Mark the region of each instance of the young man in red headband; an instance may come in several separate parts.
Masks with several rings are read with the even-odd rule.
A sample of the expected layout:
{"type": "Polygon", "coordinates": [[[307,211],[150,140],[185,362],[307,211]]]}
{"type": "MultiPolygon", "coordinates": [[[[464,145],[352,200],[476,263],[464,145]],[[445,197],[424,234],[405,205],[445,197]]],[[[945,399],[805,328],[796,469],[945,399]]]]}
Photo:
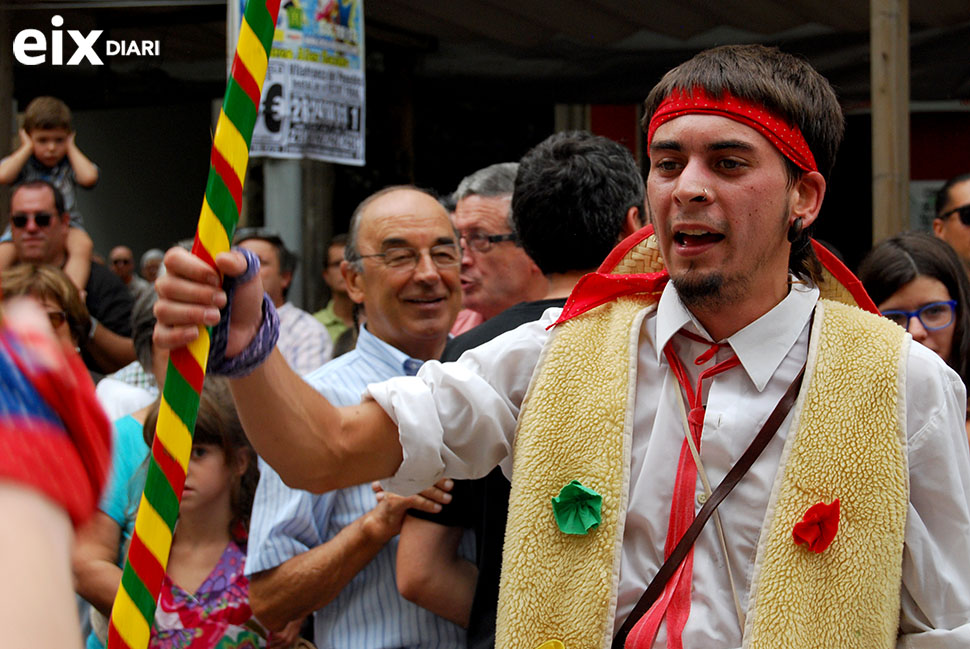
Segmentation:
{"type": "MultiPolygon", "coordinates": [[[[850,273],[812,245],[806,232],[818,215],[843,128],[842,113],[829,83],[804,61],[761,46],[727,46],[703,52],[666,75],[646,100],[649,163],[647,195],[653,227],[622,242],[597,273],[583,278],[564,308],[469,352],[454,364],[427,363],[418,375],[371,386],[361,406],[336,410],[294,377],[278,355],[257,353],[272,340],[271,314],[260,312],[258,281],[236,286],[225,356],[246,360],[248,374],[232,386],[244,424],[257,449],[293,486],[320,491],[386,476],[385,488],[411,493],[443,477],[477,477],[500,463],[513,478],[495,645],[518,648],[629,647],[961,647],[970,645],[970,457],[964,433],[965,392],[959,377],[897,327],[859,307],[875,310],[850,273]]],[[[159,282],[157,342],[171,346],[189,341],[199,323],[216,324],[226,300],[214,272],[187,254],[168,253],[169,280],[159,282]]],[[[231,253],[217,262],[230,278],[244,272],[245,261],[231,253]]]]}

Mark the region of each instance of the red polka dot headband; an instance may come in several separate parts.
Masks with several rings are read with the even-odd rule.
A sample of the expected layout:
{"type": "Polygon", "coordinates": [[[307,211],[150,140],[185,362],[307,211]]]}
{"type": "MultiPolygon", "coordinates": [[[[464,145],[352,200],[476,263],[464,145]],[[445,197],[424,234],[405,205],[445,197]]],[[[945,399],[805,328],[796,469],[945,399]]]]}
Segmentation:
{"type": "Polygon", "coordinates": [[[734,96],[725,90],[720,98],[714,98],[708,95],[702,87],[696,86],[689,93],[681,89],[674,89],[668,97],[661,102],[651,119],[648,130],[648,149],[657,128],[668,121],[684,115],[693,114],[708,114],[726,117],[756,130],[764,136],[786,157],[801,169],[807,171],[818,171],[817,166],[813,155],[800,129],[787,123],[783,118],[757,103],[734,96]]]}

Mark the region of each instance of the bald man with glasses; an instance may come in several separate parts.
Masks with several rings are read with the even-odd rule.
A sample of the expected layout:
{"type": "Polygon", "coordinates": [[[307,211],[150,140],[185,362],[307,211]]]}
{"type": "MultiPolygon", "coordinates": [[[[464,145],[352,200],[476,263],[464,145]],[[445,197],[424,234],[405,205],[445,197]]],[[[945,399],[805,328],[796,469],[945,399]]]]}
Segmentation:
{"type": "MultiPolygon", "coordinates": [[[[452,649],[465,647],[461,628],[402,598],[396,589],[395,568],[399,528],[409,507],[435,512],[441,508],[421,496],[403,498],[382,492],[378,501],[369,483],[317,495],[287,487],[269,466],[261,462],[261,476],[253,508],[246,570],[250,577],[250,601],[255,615],[286,642],[293,640],[303,618],[314,613],[314,639],[317,646],[338,649],[394,649],[402,646],[423,649],[452,649]]],[[[357,347],[303,378],[329,399],[348,405],[358,404],[367,383],[416,372],[423,362],[440,356],[461,301],[459,274],[461,257],[457,236],[444,210],[434,197],[412,187],[390,187],[367,198],[354,212],[341,269],[350,298],[362,307],[366,323],[360,330],[357,347]]],[[[261,285],[269,280],[259,271],[261,285]]]]}

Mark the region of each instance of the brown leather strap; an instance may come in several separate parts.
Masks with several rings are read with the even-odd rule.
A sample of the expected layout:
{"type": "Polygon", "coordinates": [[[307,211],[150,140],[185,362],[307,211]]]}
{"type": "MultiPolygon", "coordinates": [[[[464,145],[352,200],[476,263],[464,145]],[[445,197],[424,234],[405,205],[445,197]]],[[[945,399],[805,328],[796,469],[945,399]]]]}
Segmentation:
{"type": "Polygon", "coordinates": [[[650,608],[663,591],[667,583],[684,559],[707,521],[721,501],[728,495],[747,472],[772,438],[794,404],[805,372],[804,364],[798,374],[749,446],[710,496],[676,546],[659,570],[614,638],[611,649],[623,649],[627,636],[637,622],[650,608]]]}

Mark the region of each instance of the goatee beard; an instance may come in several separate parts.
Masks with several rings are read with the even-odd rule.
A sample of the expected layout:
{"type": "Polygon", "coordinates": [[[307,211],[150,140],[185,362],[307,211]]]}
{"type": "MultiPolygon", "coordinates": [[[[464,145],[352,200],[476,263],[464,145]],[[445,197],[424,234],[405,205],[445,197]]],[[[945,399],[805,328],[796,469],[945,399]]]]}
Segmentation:
{"type": "Polygon", "coordinates": [[[709,309],[723,306],[731,301],[730,291],[725,290],[725,278],[721,273],[716,272],[700,275],[692,275],[688,273],[671,279],[683,304],[690,308],[698,308],[709,309]]]}

